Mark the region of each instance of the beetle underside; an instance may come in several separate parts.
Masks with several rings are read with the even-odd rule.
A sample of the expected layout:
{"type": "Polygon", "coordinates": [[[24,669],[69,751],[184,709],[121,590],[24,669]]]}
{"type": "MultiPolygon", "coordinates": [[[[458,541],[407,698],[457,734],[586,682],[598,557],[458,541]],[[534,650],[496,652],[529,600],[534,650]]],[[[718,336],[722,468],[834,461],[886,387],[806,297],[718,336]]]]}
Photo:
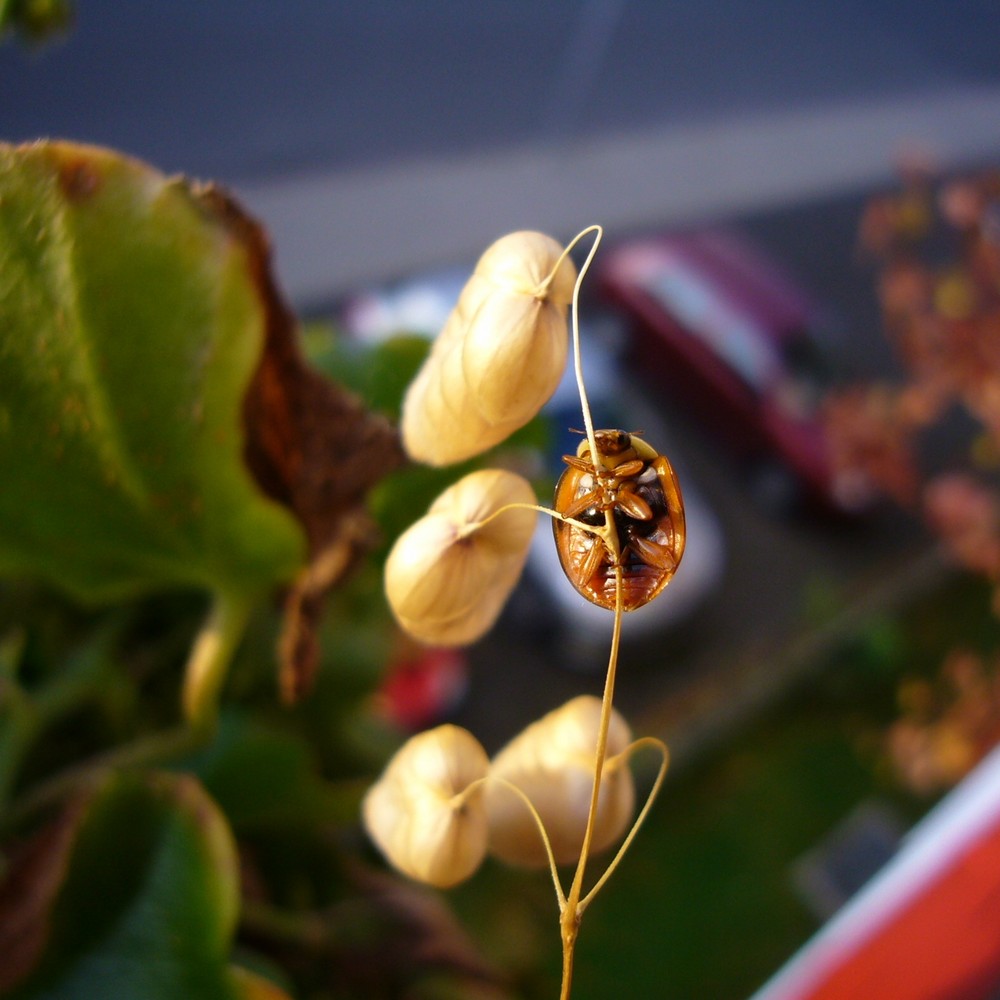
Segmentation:
{"type": "Polygon", "coordinates": [[[612,610],[616,608],[617,570],[620,566],[623,610],[633,610],[647,603],[666,586],[679,565],[685,541],[683,505],[673,470],[666,458],[653,452],[646,443],[624,431],[600,431],[595,435],[598,442],[600,465],[591,462],[589,445],[582,443],[579,455],[563,457],[568,466],[556,489],[556,510],[579,524],[555,521],[554,530],[563,569],[578,591],[594,603],[612,610]],[[643,457],[643,452],[656,457],[643,457]]]}

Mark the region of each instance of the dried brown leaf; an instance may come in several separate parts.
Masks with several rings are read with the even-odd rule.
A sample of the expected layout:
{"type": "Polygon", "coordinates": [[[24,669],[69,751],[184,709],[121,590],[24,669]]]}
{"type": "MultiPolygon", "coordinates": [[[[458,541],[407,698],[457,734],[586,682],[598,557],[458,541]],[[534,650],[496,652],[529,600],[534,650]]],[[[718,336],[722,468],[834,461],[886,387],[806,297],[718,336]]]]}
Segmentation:
{"type": "Polygon", "coordinates": [[[307,537],[310,561],[287,594],[284,631],[280,643],[280,689],[286,701],[295,701],[309,689],[319,659],[315,634],[325,593],[339,582],[371,544],[374,530],[363,505],[366,492],[404,459],[397,432],[383,417],[368,412],[358,399],[308,366],[299,348],[296,319],[280,293],[271,273],[269,244],[264,230],[226,193],[212,185],[200,191],[200,198],[214,213],[223,218],[247,249],[251,270],[265,310],[266,326],[264,350],[244,401],[245,459],[261,490],[296,514],[307,537]]]}

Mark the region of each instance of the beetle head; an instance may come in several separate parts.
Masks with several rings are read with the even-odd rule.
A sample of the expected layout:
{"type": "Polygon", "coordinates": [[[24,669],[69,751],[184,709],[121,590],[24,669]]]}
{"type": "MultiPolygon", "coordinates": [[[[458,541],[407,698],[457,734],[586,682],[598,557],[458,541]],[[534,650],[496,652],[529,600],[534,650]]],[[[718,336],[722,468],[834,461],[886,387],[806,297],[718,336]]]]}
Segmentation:
{"type": "MultiPolygon", "coordinates": [[[[658,454],[638,436],[620,429],[600,429],[595,431],[596,444],[604,466],[611,470],[626,462],[639,458],[652,461],[658,454]]],[[[590,460],[590,442],[585,438],[577,448],[577,457],[590,460]]]]}

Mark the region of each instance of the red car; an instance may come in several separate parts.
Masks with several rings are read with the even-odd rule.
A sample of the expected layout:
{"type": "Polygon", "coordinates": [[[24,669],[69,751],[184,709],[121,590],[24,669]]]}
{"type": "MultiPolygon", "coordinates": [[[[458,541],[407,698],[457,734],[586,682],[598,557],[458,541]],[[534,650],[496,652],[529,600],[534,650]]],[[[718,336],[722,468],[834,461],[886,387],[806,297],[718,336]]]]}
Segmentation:
{"type": "Polygon", "coordinates": [[[631,364],[720,433],[745,463],[757,498],[772,508],[787,509],[804,497],[841,512],[855,512],[868,505],[870,491],[855,478],[836,473],[830,463],[819,409],[830,375],[813,333],[819,313],[806,296],[757,249],[733,232],[701,230],[622,243],[598,256],[598,289],[603,298],[627,316],[631,330],[629,350],[631,364]]]}

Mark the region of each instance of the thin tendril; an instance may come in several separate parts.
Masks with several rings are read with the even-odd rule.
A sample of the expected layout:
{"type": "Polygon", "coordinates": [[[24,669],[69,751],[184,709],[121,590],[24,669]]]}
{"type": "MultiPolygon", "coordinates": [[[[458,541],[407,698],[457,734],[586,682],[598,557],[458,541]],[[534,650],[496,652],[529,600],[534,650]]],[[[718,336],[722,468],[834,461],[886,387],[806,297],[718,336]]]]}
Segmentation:
{"type": "Polygon", "coordinates": [[[591,234],[595,234],[594,242],[578,273],[573,291],[571,317],[574,354],[574,368],[585,426],[586,436],[593,456],[598,455],[592,418],[582,372],[578,316],[579,312],[579,295],[583,280],[589,269],[603,236],[603,227],[595,224],[585,228],[570,241],[563,250],[550,273],[539,287],[539,293],[544,294],[565,259],[582,239],[591,234]]]}
{"type": "Polygon", "coordinates": [[[550,840],[541,817],[536,808],[526,793],[516,785],[505,778],[495,775],[487,775],[468,786],[465,792],[481,783],[492,781],[513,792],[527,808],[535,823],[541,838],[546,854],[560,912],[564,911],[566,904],[566,897],[559,880],[558,871],[556,862],[550,840]]]}
{"type": "Polygon", "coordinates": [[[587,439],[596,466],[599,455],[590,407],[583,376],[579,327],[579,294],[583,279],[587,273],[598,248],[603,235],[603,228],[596,225],[587,228],[571,242],[570,247],[592,231],[595,235],[594,242],[579,272],[574,288],[572,304],[572,330],[574,350],[574,367],[587,439]]]}
{"type": "Polygon", "coordinates": [[[246,596],[218,593],[214,598],[208,618],[196,638],[186,666],[182,699],[185,717],[193,729],[210,731],[217,721],[219,693],[227,670],[237,647],[244,634],[252,607],[252,602],[246,596]]]}
{"type": "Polygon", "coordinates": [[[596,526],[590,525],[567,516],[553,509],[541,505],[522,502],[513,502],[499,508],[481,520],[467,523],[460,528],[458,535],[460,539],[470,536],[487,525],[493,520],[505,512],[518,509],[531,510],[547,515],[558,521],[565,523],[599,537],[603,537],[603,530],[596,526]]]}
{"type": "Polygon", "coordinates": [[[581,912],[586,908],[615,871],[640,829],[657,797],[667,772],[669,761],[669,750],[663,742],[655,737],[644,737],[635,741],[617,757],[628,759],[639,749],[646,746],[652,746],[661,752],[661,763],[655,780],[648,794],[643,807],[637,816],[629,832],[603,874],[580,902],[579,908],[581,912]]]}

